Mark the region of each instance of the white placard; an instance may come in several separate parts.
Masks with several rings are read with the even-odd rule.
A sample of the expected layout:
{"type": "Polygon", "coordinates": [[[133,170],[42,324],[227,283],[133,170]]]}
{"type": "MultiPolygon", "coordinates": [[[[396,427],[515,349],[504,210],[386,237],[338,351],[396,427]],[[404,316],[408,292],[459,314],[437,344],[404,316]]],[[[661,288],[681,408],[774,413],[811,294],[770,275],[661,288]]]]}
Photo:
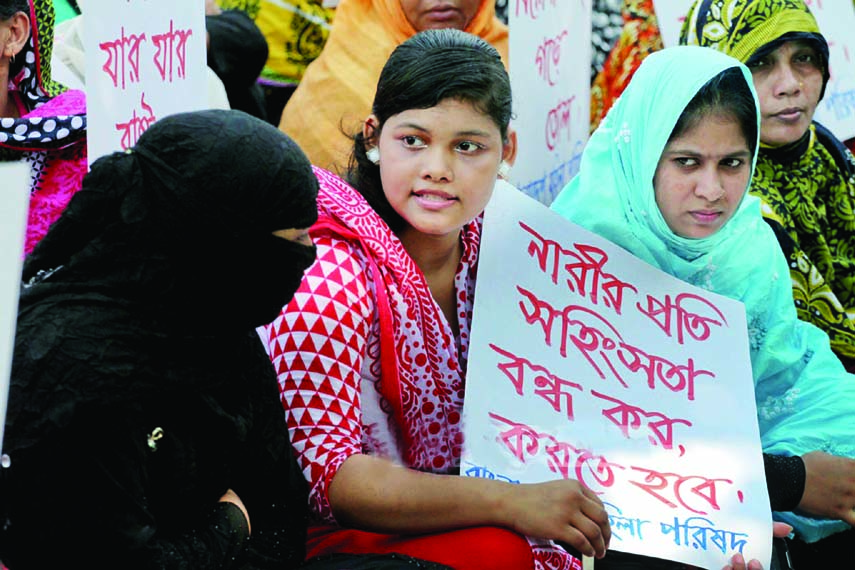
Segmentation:
{"type": "Polygon", "coordinates": [[[2,447],[9,390],[17,313],[26,230],[30,181],[30,166],[24,162],[0,163],[0,178],[3,182],[0,194],[0,241],[3,245],[0,249],[0,451],[2,447]]]}
{"type": "Polygon", "coordinates": [[[611,519],[611,549],[675,560],[717,570],[738,550],[768,566],[771,556],[771,515],[758,428],[744,306],[671,277],[607,241],[571,223],[506,183],[500,183],[485,212],[463,418],[466,434],[460,474],[524,483],[561,479],[577,479],[601,496],[611,519]]]}
{"type": "MultiPolygon", "coordinates": [[[[830,58],[829,67],[831,76],[823,99],[818,107],[814,118],[829,129],[838,139],[845,140],[855,137],[855,36],[852,32],[855,28],[855,7],[850,0],[804,0],[815,17],[822,33],[829,45],[830,58]]],[[[655,9],[665,47],[677,44],[682,25],[694,0],[654,0],[655,9]]]]}
{"type": "Polygon", "coordinates": [[[84,42],[86,57],[86,82],[88,121],[88,155],[90,164],[100,156],[133,146],[141,134],[158,119],[174,113],[205,109],[207,93],[206,64],[206,33],[204,15],[204,0],[176,2],[172,0],[87,0],[84,22],[84,42]]]}
{"type": "Polygon", "coordinates": [[[518,153],[511,178],[514,184],[544,204],[550,204],[567,182],[578,172],[582,150],[587,140],[590,122],[590,97],[591,29],[592,7],[588,0],[561,2],[555,0],[511,0],[508,6],[510,33],[510,69],[515,115],[512,125],[518,136],[518,153]]]}

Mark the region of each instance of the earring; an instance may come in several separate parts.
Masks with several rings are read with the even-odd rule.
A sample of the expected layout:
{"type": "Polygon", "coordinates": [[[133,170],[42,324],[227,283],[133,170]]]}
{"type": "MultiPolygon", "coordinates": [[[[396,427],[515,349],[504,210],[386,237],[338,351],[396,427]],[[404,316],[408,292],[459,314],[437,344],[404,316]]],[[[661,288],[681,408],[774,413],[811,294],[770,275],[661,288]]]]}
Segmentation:
{"type": "Polygon", "coordinates": [[[366,156],[371,162],[375,164],[379,164],[380,160],[380,154],[379,150],[376,146],[371,148],[366,152],[366,156]]]}
{"type": "Polygon", "coordinates": [[[498,177],[505,180],[509,179],[511,171],[511,167],[506,161],[502,160],[498,168],[498,172],[497,173],[498,177]]]}

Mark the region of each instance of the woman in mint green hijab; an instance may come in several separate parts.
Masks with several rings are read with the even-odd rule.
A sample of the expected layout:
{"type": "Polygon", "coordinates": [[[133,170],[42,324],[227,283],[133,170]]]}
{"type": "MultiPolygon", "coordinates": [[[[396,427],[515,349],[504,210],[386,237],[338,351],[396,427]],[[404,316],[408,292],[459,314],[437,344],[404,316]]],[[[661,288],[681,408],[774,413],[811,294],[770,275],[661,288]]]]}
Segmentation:
{"type": "Polygon", "coordinates": [[[560,194],[551,208],[574,222],[614,242],[645,261],[689,283],[745,303],[759,423],[770,491],[776,518],[793,525],[797,536],[810,543],[855,525],[855,484],[851,480],[817,488],[817,477],[833,477],[815,465],[855,468],[855,463],[842,457],[855,457],[855,377],[848,374],[830,348],[827,334],[796,317],[787,262],[770,227],[762,219],[758,199],[746,193],[756,160],[759,129],[758,103],[749,69],[731,57],[707,48],[680,46],[654,53],[645,60],[625,91],[588,142],[579,173],[560,194]],[[848,501],[834,518],[813,518],[794,511],[804,496],[837,496],[837,502],[848,501]]]}

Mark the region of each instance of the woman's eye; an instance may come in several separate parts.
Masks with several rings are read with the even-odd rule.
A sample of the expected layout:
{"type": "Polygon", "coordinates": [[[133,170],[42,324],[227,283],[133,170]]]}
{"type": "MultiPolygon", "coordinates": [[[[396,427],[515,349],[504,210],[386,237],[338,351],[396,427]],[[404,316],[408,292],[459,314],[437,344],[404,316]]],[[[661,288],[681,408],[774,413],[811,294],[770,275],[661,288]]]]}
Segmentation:
{"type": "Polygon", "coordinates": [[[402,137],[401,141],[402,140],[406,146],[415,147],[424,146],[424,143],[420,137],[413,135],[407,135],[402,137]]]}
{"type": "Polygon", "coordinates": [[[680,166],[687,167],[696,166],[698,163],[697,159],[690,157],[679,157],[674,159],[680,166]]]}
{"type": "Polygon", "coordinates": [[[478,144],[471,141],[464,141],[459,144],[458,147],[461,150],[465,152],[474,152],[481,149],[483,147],[478,144]]]}
{"type": "Polygon", "coordinates": [[[794,59],[798,63],[814,63],[816,60],[816,56],[811,53],[805,53],[801,54],[797,54],[794,59]]]}
{"type": "Polygon", "coordinates": [[[761,58],[746,64],[751,70],[757,69],[761,69],[769,64],[768,58],[761,58]]]}
{"type": "Polygon", "coordinates": [[[723,160],[723,164],[729,168],[738,168],[744,164],[743,159],[733,158],[723,160]]]}

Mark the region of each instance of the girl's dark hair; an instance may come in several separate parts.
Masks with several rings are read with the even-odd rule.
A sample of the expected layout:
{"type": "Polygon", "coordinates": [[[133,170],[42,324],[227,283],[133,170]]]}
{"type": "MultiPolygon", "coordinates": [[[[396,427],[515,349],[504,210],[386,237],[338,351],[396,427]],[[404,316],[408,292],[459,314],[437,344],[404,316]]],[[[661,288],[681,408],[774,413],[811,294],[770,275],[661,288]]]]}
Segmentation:
{"type": "MultiPolygon", "coordinates": [[[[0,0],[0,21],[4,21],[9,19],[17,13],[22,11],[30,20],[30,7],[29,0],[0,0]]],[[[20,71],[24,64],[23,57],[16,57],[15,62],[10,65],[9,75],[10,79],[15,77],[20,71]]],[[[30,22],[31,30],[31,35],[33,32],[33,22],[30,22]]]]}
{"type": "Polygon", "coordinates": [[[757,112],[754,99],[747,81],[738,67],[732,67],[723,71],[711,79],[695,94],[682,113],[670,135],[669,142],[695,127],[703,118],[712,114],[733,115],[740,127],[752,156],[756,153],[758,131],[757,112]]]}
{"type": "Polygon", "coordinates": [[[404,220],[393,210],[383,192],[379,167],[366,158],[366,144],[377,141],[387,119],[406,110],[430,108],[449,98],[469,103],[494,121],[505,141],[512,112],[510,80],[498,51],[480,37],[454,29],[436,29],[420,32],[399,45],[392,53],[383,68],[378,82],[372,110],[379,123],[368,141],[360,131],[351,136],[354,143],[346,176],[349,183],[361,193],[372,207],[396,234],[405,226],[404,220]]]}
{"type": "Polygon", "coordinates": [[[28,0],[0,0],[0,20],[6,20],[12,17],[17,12],[23,12],[29,16],[30,9],[28,0]]]}

